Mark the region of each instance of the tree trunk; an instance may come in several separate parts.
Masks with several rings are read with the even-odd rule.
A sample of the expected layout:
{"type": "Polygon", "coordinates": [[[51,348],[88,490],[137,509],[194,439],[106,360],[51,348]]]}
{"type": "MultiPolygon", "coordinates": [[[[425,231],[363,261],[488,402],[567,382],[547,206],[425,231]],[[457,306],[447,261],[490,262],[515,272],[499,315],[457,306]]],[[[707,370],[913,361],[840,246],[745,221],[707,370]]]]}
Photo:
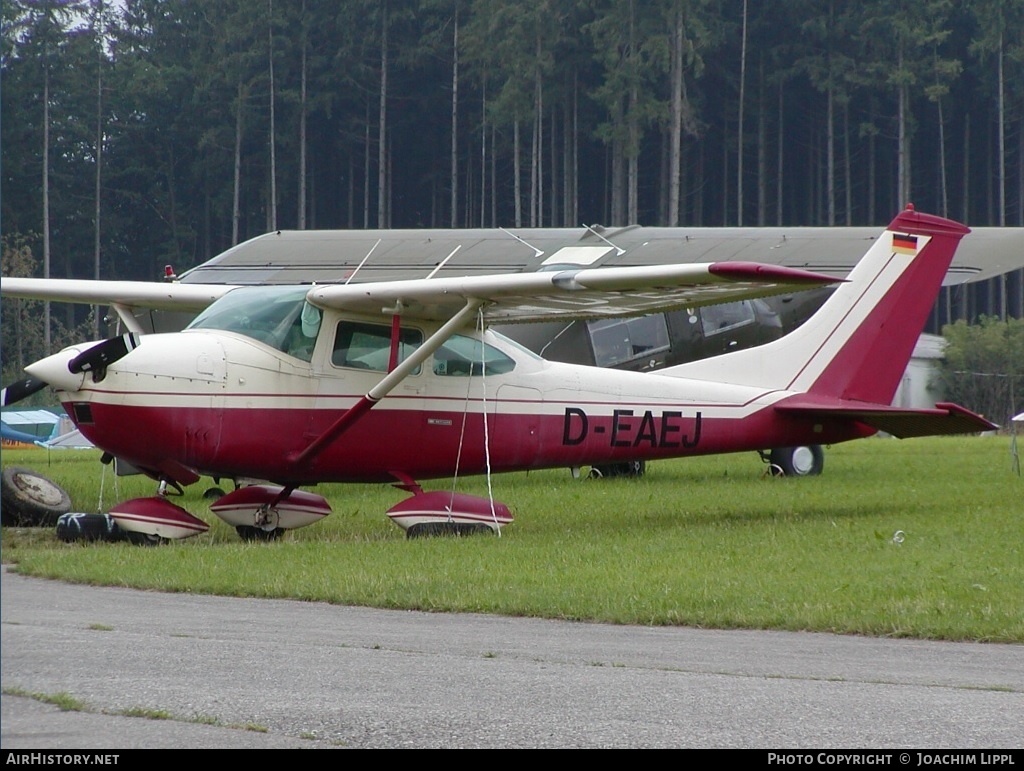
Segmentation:
{"type": "Polygon", "coordinates": [[[243,103],[244,91],[240,75],[237,94],[235,136],[233,167],[233,198],[232,221],[232,237],[231,241],[232,247],[239,242],[240,220],[240,203],[241,149],[243,125],[243,103]]]}
{"type": "Polygon", "coordinates": [[[668,172],[668,206],[666,224],[670,227],[678,226],[679,220],[683,97],[683,16],[681,8],[677,8],[673,20],[673,28],[671,36],[670,61],[670,81],[671,97],[668,172]]]}
{"type": "Polygon", "coordinates": [[[849,112],[849,99],[844,102],[843,111],[843,154],[845,217],[845,226],[850,227],[853,221],[852,182],[849,112]]]}
{"type": "Polygon", "coordinates": [[[778,118],[778,132],[776,186],[776,226],[782,226],[783,222],[784,162],[784,140],[785,136],[784,127],[784,90],[781,80],[778,87],[778,104],[777,108],[778,118]]]}
{"type": "Polygon", "coordinates": [[[826,92],[827,104],[826,133],[826,189],[827,211],[827,226],[835,226],[835,177],[834,146],[835,142],[834,121],[834,98],[831,84],[826,92]]]}
{"type": "MultiPolygon", "coordinates": [[[[997,148],[998,184],[998,217],[997,224],[1001,227],[1006,226],[1006,165],[1005,142],[1005,122],[1006,118],[1005,105],[1004,56],[1002,30],[1000,30],[999,45],[997,55],[997,109],[998,113],[997,126],[998,144],[997,148]]],[[[1005,274],[1002,274],[1002,283],[1005,283],[1005,274]]]]}
{"type": "Polygon", "coordinates": [[[387,89],[388,67],[388,4],[385,0],[382,7],[381,52],[381,66],[379,108],[378,147],[378,227],[384,228],[386,219],[386,183],[387,179],[386,156],[387,89]]]}
{"type": "MultiPolygon", "coordinates": [[[[898,129],[897,196],[897,205],[901,208],[911,200],[910,138],[908,125],[909,91],[907,85],[899,85],[898,90],[898,129]]],[[[903,63],[903,51],[901,46],[898,55],[898,69],[902,71],[903,63]]]]}
{"type": "Polygon", "coordinates": [[[757,155],[757,221],[758,227],[764,227],[767,219],[767,136],[766,113],[764,95],[764,69],[763,57],[760,61],[758,82],[757,155]]]}
{"type": "Polygon", "coordinates": [[[948,217],[948,196],[946,162],[946,148],[943,107],[941,97],[937,101],[939,144],[939,162],[940,184],[940,212],[943,217],[948,217]]]}
{"type": "Polygon", "coordinates": [[[961,211],[961,217],[964,222],[969,222],[970,190],[970,178],[969,174],[970,166],[970,112],[964,115],[964,129],[963,150],[962,154],[963,162],[963,179],[961,211]]]}
{"type": "MultiPolygon", "coordinates": [[[[101,42],[97,65],[97,80],[96,103],[97,117],[96,124],[95,157],[96,163],[94,192],[95,196],[94,217],[94,244],[93,277],[96,281],[100,278],[101,244],[101,200],[103,127],[102,110],[102,79],[103,55],[101,42]]],[[[98,339],[100,335],[100,315],[98,307],[93,306],[93,324],[94,338],[98,339]]],[[[103,3],[98,2],[98,12],[102,15],[103,3]]]]}
{"type": "Polygon", "coordinates": [[[628,112],[628,144],[626,156],[627,160],[627,212],[625,224],[635,224],[638,220],[638,167],[639,145],[639,127],[638,110],[639,96],[637,82],[639,64],[638,45],[636,40],[635,17],[635,8],[633,0],[630,1],[629,69],[630,73],[630,86],[628,112]]]}
{"type": "Polygon", "coordinates": [[[300,116],[299,139],[298,204],[297,226],[300,231],[306,229],[307,219],[306,215],[307,193],[306,183],[307,167],[307,63],[308,45],[306,23],[306,0],[303,0],[301,8],[301,21],[302,29],[301,52],[300,116]]]}
{"type": "Polygon", "coordinates": [[[458,228],[457,210],[458,206],[458,158],[457,154],[458,140],[458,87],[459,81],[458,72],[459,62],[458,39],[458,9],[456,5],[454,24],[453,45],[451,115],[451,145],[450,176],[451,198],[450,204],[451,218],[451,228],[458,228]]]}
{"type": "MultiPolygon", "coordinates": [[[[43,278],[50,278],[51,259],[50,250],[49,173],[49,77],[49,65],[47,61],[44,74],[43,113],[43,159],[42,182],[43,218],[43,278]]],[[[46,300],[44,304],[44,347],[47,354],[51,354],[51,336],[50,301],[46,300]]]]}
{"type": "Polygon", "coordinates": [[[737,134],[737,188],[736,192],[737,210],[737,225],[742,227],[744,216],[743,206],[744,188],[743,174],[744,170],[744,111],[747,32],[747,0],[744,0],[742,12],[741,51],[737,134]]]}
{"type": "Polygon", "coordinates": [[[277,201],[276,178],[276,143],[275,110],[274,56],[273,35],[273,0],[268,0],[269,17],[268,22],[269,76],[270,104],[270,140],[269,144],[270,156],[270,180],[269,223],[271,231],[277,231],[277,201]]]}
{"type": "Polygon", "coordinates": [[[521,185],[521,155],[520,122],[517,116],[514,122],[514,144],[514,156],[513,160],[514,172],[514,217],[515,227],[519,228],[522,227],[522,208],[521,185]]]}
{"type": "MultiPolygon", "coordinates": [[[[543,227],[544,191],[543,181],[544,175],[543,169],[544,111],[544,101],[542,72],[538,64],[535,69],[534,134],[533,138],[531,166],[531,206],[530,215],[532,227],[543,227]]],[[[541,47],[540,37],[538,33],[536,44],[537,63],[540,61],[541,47]]]]}
{"type": "Polygon", "coordinates": [[[497,170],[496,166],[497,144],[497,131],[496,126],[491,125],[491,132],[490,175],[491,193],[490,197],[491,219],[491,227],[497,227],[497,170]]]}
{"type": "Polygon", "coordinates": [[[484,78],[481,97],[481,133],[480,160],[481,164],[480,175],[480,213],[479,224],[481,228],[486,227],[487,172],[487,131],[488,127],[486,117],[486,78],[484,78]]]}
{"type": "Polygon", "coordinates": [[[371,154],[369,113],[371,109],[368,102],[366,108],[364,135],[364,158],[363,181],[363,229],[369,229],[370,204],[370,160],[371,154]]]}

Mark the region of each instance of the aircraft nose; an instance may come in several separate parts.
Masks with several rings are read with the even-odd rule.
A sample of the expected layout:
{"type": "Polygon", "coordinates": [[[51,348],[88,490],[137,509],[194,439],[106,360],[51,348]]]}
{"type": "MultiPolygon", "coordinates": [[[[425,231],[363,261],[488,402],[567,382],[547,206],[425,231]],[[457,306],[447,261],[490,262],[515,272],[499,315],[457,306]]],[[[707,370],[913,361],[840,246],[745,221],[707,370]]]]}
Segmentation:
{"type": "Polygon", "coordinates": [[[37,361],[25,367],[25,372],[58,390],[71,391],[78,391],[83,384],[87,373],[83,371],[76,373],[72,373],[69,368],[69,363],[83,351],[77,347],[69,347],[55,354],[37,361]]]}

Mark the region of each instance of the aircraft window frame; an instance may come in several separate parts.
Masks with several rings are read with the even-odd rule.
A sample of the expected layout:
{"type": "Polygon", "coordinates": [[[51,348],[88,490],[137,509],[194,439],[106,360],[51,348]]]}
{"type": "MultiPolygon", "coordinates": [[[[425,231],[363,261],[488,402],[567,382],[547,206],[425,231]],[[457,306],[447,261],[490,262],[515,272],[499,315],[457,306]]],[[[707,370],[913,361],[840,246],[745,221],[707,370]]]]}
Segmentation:
{"type": "Polygon", "coordinates": [[[453,335],[440,346],[433,354],[432,372],[438,377],[474,377],[507,374],[515,369],[516,361],[497,347],[478,338],[464,335],[453,335]]]}
{"type": "Polygon", "coordinates": [[[670,339],[667,321],[663,312],[639,317],[619,317],[595,320],[587,322],[586,326],[594,356],[595,365],[601,367],[612,367],[638,359],[661,353],[670,349],[670,339]]]}
{"type": "MultiPolygon", "coordinates": [[[[390,362],[391,344],[391,326],[347,319],[343,319],[336,324],[330,360],[333,366],[340,368],[386,373],[390,362]]],[[[417,328],[402,326],[399,333],[399,364],[423,343],[423,332],[417,328]]],[[[420,373],[421,367],[417,366],[411,374],[415,375],[420,373]]]]}
{"type": "Polygon", "coordinates": [[[699,308],[702,332],[705,338],[728,332],[756,322],[756,314],[753,305],[749,299],[706,306],[699,308]]]}

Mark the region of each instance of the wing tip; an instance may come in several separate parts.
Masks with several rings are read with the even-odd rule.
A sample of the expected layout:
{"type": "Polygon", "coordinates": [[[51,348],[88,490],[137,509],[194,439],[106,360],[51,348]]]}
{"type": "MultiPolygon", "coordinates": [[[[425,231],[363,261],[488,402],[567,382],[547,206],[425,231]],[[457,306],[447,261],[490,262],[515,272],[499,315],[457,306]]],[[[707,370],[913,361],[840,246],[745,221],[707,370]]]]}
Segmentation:
{"type": "Polygon", "coordinates": [[[845,280],[836,277],[810,271],[782,266],[754,262],[732,261],[711,263],[708,268],[708,272],[720,278],[737,281],[779,282],[795,284],[818,285],[840,283],[845,280]]]}

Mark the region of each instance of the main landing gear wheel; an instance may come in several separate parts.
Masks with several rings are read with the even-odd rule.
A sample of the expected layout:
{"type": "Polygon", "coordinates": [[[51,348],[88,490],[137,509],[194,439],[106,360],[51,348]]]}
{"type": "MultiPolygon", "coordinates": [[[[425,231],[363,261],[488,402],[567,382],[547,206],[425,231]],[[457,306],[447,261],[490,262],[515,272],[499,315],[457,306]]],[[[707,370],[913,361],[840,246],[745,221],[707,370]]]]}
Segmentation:
{"type": "Polygon", "coordinates": [[[643,476],[645,472],[645,461],[631,461],[627,462],[609,464],[595,465],[591,467],[590,478],[623,477],[637,478],[643,476]]]}
{"type": "Polygon", "coordinates": [[[67,492],[50,480],[28,468],[16,467],[9,467],[2,470],[2,490],[0,490],[5,524],[19,524],[25,526],[54,526],[61,515],[67,513],[71,507],[71,499],[67,492]]]}
{"type": "Polygon", "coordinates": [[[420,523],[410,526],[406,531],[407,538],[435,537],[440,536],[454,536],[458,537],[474,535],[493,534],[494,530],[488,525],[480,523],[434,522],[420,523]]]}
{"type": "Polygon", "coordinates": [[[768,458],[774,474],[776,468],[780,470],[782,476],[793,476],[800,477],[821,475],[823,469],[824,461],[824,454],[820,445],[784,447],[772,449],[768,458]]]}
{"type": "Polygon", "coordinates": [[[284,532],[284,528],[275,528],[268,530],[253,526],[236,526],[236,532],[242,540],[249,542],[255,541],[260,542],[267,542],[279,539],[284,532]]]}

